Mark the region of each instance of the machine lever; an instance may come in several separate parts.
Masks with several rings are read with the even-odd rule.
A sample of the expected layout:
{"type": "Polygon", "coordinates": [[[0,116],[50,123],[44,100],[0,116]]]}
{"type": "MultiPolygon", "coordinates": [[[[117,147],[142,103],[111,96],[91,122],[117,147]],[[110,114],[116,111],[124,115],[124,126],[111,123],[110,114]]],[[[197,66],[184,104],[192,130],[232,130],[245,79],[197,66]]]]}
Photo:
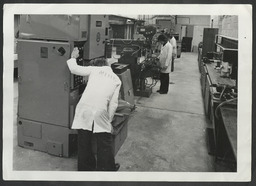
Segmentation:
{"type": "Polygon", "coordinates": [[[66,50],[62,47],[61,46],[58,50],[59,53],[62,57],[66,52],[66,50]]]}

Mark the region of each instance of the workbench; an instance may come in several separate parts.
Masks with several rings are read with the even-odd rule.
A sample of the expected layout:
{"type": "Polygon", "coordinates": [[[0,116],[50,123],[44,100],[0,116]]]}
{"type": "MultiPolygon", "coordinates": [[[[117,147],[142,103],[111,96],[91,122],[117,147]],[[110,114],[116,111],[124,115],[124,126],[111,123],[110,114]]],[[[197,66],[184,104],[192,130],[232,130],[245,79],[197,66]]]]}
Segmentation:
{"type": "Polygon", "coordinates": [[[220,110],[221,116],[223,123],[223,125],[225,129],[226,135],[227,133],[228,140],[231,146],[232,151],[235,157],[236,160],[237,158],[237,109],[233,108],[225,107],[221,107],[220,110]]]}
{"type": "Polygon", "coordinates": [[[216,85],[227,85],[231,87],[235,87],[236,84],[235,81],[229,78],[225,78],[220,76],[220,70],[215,69],[216,63],[207,63],[206,65],[205,63],[211,82],[211,84],[216,85]]]}
{"type": "Polygon", "coordinates": [[[217,61],[228,62],[232,65],[232,71],[230,75],[232,78],[237,79],[236,68],[237,70],[238,54],[238,40],[235,38],[231,38],[226,36],[213,34],[211,41],[204,37],[205,39],[202,50],[198,54],[198,64],[201,75],[201,80],[202,95],[204,103],[204,108],[206,117],[210,124],[206,129],[208,138],[208,153],[214,155],[216,161],[221,159],[236,165],[237,155],[237,81],[226,77],[221,77],[221,70],[215,66],[217,66],[217,61]],[[204,45],[205,42],[209,43],[204,45]],[[213,55],[209,54],[213,53],[213,55]]]}
{"type": "Polygon", "coordinates": [[[220,76],[220,70],[215,69],[216,63],[203,63],[202,61],[201,68],[201,78],[202,92],[206,117],[210,120],[211,125],[209,130],[212,130],[213,135],[213,139],[210,139],[213,141],[214,147],[213,153],[217,159],[222,159],[236,161],[237,151],[237,111],[235,103],[231,103],[225,106],[221,107],[218,116],[220,117],[216,117],[215,111],[219,104],[223,102],[223,100],[220,100],[218,96],[220,95],[216,87],[220,86],[224,86],[235,87],[237,82],[229,78],[225,78],[220,76]]]}

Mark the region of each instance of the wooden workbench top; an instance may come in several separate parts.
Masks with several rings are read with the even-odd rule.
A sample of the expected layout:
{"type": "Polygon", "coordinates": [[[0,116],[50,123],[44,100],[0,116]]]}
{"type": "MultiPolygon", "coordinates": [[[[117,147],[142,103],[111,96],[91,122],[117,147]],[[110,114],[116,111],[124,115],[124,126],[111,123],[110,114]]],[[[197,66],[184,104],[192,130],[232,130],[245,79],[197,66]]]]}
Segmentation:
{"type": "Polygon", "coordinates": [[[216,63],[206,63],[205,66],[206,64],[207,71],[209,75],[211,82],[214,85],[223,85],[234,86],[235,88],[236,83],[234,82],[236,81],[229,78],[225,78],[220,76],[220,70],[215,69],[216,63]]]}

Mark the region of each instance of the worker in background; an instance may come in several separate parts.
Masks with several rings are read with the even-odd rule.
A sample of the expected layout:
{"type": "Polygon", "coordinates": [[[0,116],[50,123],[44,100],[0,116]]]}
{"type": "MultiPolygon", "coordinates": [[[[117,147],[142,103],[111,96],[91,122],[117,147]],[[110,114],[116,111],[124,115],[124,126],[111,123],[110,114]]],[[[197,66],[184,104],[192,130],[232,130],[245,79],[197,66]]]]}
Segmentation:
{"type": "Polygon", "coordinates": [[[158,42],[158,36],[164,33],[161,32],[163,31],[157,30],[156,34],[154,34],[153,38],[152,36],[152,41],[153,53],[158,54],[159,54],[161,50],[161,46],[162,44],[158,42]]]}
{"type": "Polygon", "coordinates": [[[164,34],[167,36],[169,33],[168,32],[168,28],[164,28],[162,32],[164,34]]]}
{"type": "Polygon", "coordinates": [[[159,41],[162,45],[160,54],[157,58],[159,59],[161,69],[160,78],[160,89],[156,92],[158,92],[161,94],[166,94],[168,93],[169,85],[169,74],[171,71],[172,52],[173,47],[172,46],[168,40],[167,36],[166,36],[163,34],[158,36],[158,43],[159,41]]]}
{"type": "Polygon", "coordinates": [[[111,123],[118,105],[118,99],[121,82],[117,75],[113,73],[112,68],[106,65],[106,59],[97,59],[92,61],[92,66],[78,66],[76,60],[79,55],[79,50],[75,47],[70,57],[72,58],[67,61],[67,64],[72,74],[83,76],[89,76],[87,85],[78,104],[77,105],[73,122],[72,129],[78,129],[78,171],[117,171],[121,165],[115,164],[114,155],[112,147],[112,135],[111,133],[113,129],[111,123]],[[92,137],[95,137],[97,144],[97,148],[96,159],[92,149],[92,137]]]}
{"type": "Polygon", "coordinates": [[[170,36],[169,42],[170,42],[173,48],[172,51],[172,59],[171,68],[171,72],[175,71],[174,70],[174,61],[176,57],[177,53],[177,45],[176,40],[174,36],[172,31],[171,31],[169,36],[170,36]]]}

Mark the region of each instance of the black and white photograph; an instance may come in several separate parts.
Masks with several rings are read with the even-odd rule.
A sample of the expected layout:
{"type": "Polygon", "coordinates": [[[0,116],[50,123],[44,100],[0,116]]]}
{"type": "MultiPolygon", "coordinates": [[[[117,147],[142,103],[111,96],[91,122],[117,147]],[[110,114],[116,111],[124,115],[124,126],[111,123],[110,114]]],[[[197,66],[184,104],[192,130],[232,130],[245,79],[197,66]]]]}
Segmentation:
{"type": "Polygon", "coordinates": [[[218,181],[235,182],[251,180],[251,143],[252,49],[252,7],[248,5],[201,5],[197,4],[189,5],[155,4],[154,8],[149,4],[129,4],[125,6],[118,4],[4,4],[3,95],[3,180],[98,181],[218,181]]]}

